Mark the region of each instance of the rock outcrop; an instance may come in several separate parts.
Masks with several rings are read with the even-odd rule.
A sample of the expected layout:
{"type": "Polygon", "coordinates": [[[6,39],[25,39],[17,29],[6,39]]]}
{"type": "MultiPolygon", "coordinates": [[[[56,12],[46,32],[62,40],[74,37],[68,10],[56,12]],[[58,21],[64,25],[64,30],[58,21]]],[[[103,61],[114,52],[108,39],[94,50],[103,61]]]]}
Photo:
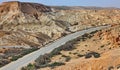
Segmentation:
{"type": "Polygon", "coordinates": [[[50,41],[51,41],[60,37],[61,37],[62,33],[64,29],[63,29],[55,24],[56,23],[52,20],[54,16],[52,16],[48,13],[52,12],[52,9],[49,7],[41,4],[33,3],[29,3],[14,1],[10,2],[5,2],[0,5],[0,28],[1,32],[0,41],[0,46],[29,46],[36,47],[40,46],[39,47],[49,42],[50,41]]]}

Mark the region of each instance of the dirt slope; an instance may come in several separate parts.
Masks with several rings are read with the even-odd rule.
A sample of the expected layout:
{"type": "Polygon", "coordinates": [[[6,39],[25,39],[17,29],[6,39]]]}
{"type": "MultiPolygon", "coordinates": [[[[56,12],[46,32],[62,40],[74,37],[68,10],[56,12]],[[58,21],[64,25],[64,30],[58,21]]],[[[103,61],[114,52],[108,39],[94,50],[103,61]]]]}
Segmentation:
{"type": "MultiPolygon", "coordinates": [[[[119,52],[120,54],[120,49],[115,49],[117,50],[113,50],[103,53],[100,58],[93,58],[87,59],[81,58],[73,60],[69,61],[71,62],[66,63],[66,65],[58,67],[52,70],[119,70],[120,68],[120,56],[119,52]]],[[[48,70],[50,69],[46,69],[44,70],[48,70]]]]}

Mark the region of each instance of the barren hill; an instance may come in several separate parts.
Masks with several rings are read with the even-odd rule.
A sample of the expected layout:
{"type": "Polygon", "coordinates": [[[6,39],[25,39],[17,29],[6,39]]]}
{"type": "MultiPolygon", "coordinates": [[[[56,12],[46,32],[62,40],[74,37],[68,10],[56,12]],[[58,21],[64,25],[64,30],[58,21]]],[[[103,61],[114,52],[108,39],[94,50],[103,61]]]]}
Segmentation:
{"type": "Polygon", "coordinates": [[[16,24],[21,23],[19,24],[24,23],[30,23],[34,21],[34,22],[40,19],[39,16],[41,16],[41,13],[50,12],[51,10],[51,8],[47,6],[40,4],[34,3],[30,3],[20,2],[15,1],[11,2],[5,2],[0,5],[0,13],[1,19],[0,17],[1,26],[2,24],[5,25],[2,23],[12,23],[16,24]]]}
{"type": "Polygon", "coordinates": [[[70,33],[73,32],[87,28],[100,25],[110,24],[114,25],[115,24],[119,24],[120,22],[120,11],[119,9],[105,8],[95,9],[98,7],[92,8],[94,9],[87,7],[80,7],[84,9],[79,9],[79,7],[71,7],[70,8],[76,8],[74,9],[70,9],[67,7],[62,6],[60,7],[47,6],[42,4],[25,2],[12,1],[8,2],[5,2],[0,5],[0,31],[2,32],[0,38],[0,46],[19,46],[17,45],[24,46],[31,46],[31,42],[32,44],[32,46],[42,46],[44,41],[44,44],[49,42],[51,39],[51,41],[57,39],[62,36],[70,33]],[[45,38],[43,37],[45,34],[45,38]],[[61,8],[63,9],[58,9],[61,8]],[[38,38],[39,37],[41,38],[38,38]]]}
{"type": "MultiPolygon", "coordinates": [[[[56,31],[60,29],[61,30],[63,30],[59,28],[61,27],[57,27],[52,20],[52,17],[49,18],[50,15],[48,14],[47,16],[47,13],[52,12],[51,8],[47,6],[41,4],[35,3],[20,2],[16,1],[13,1],[9,2],[5,2],[0,5],[0,28],[1,32],[0,41],[1,39],[0,44],[0,46],[29,46],[36,47],[41,46],[51,40],[49,39],[53,37],[51,35],[53,31],[53,30],[57,30],[56,31]],[[50,22],[52,23],[49,23],[50,27],[45,23],[50,22]],[[55,28],[56,27],[58,28],[55,28]]],[[[55,32],[58,34],[60,33],[55,32]]],[[[59,35],[58,36],[59,38],[59,35]]]]}
{"type": "Polygon", "coordinates": [[[34,14],[32,15],[42,12],[50,12],[51,10],[51,8],[42,4],[34,3],[21,2],[17,1],[13,1],[9,2],[3,2],[0,7],[0,10],[1,14],[10,12],[10,11],[15,13],[16,11],[20,11],[24,13],[30,14],[34,14]]]}

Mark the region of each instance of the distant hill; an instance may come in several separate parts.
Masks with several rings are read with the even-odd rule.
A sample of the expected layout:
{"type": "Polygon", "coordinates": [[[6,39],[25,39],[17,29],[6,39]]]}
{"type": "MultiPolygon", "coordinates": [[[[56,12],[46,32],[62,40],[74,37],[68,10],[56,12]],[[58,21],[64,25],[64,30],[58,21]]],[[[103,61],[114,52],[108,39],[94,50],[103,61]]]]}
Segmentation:
{"type": "Polygon", "coordinates": [[[118,9],[120,8],[108,7],[94,7],[90,6],[92,7],[89,7],[85,6],[87,7],[83,6],[50,6],[56,9],[63,10],[78,10],[82,9],[91,10],[95,10],[108,9],[118,9]]]}

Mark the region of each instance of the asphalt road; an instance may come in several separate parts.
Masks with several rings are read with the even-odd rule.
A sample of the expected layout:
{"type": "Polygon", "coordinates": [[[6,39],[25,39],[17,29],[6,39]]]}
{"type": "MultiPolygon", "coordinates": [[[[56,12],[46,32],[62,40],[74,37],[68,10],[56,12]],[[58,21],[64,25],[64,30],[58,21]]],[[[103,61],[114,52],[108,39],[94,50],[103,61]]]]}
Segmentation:
{"type": "Polygon", "coordinates": [[[93,28],[92,28],[85,30],[79,31],[68,35],[57,40],[52,43],[48,44],[44,47],[43,47],[40,49],[29,54],[24,56],[25,57],[20,58],[17,60],[10,63],[6,65],[1,68],[0,69],[1,70],[19,70],[23,67],[28,65],[30,63],[37,59],[40,55],[42,55],[46,53],[49,53],[54,49],[64,44],[69,41],[78,37],[86,33],[88,33],[92,32],[96,30],[100,30],[111,26],[109,25],[107,26],[101,26],[93,28]]]}

